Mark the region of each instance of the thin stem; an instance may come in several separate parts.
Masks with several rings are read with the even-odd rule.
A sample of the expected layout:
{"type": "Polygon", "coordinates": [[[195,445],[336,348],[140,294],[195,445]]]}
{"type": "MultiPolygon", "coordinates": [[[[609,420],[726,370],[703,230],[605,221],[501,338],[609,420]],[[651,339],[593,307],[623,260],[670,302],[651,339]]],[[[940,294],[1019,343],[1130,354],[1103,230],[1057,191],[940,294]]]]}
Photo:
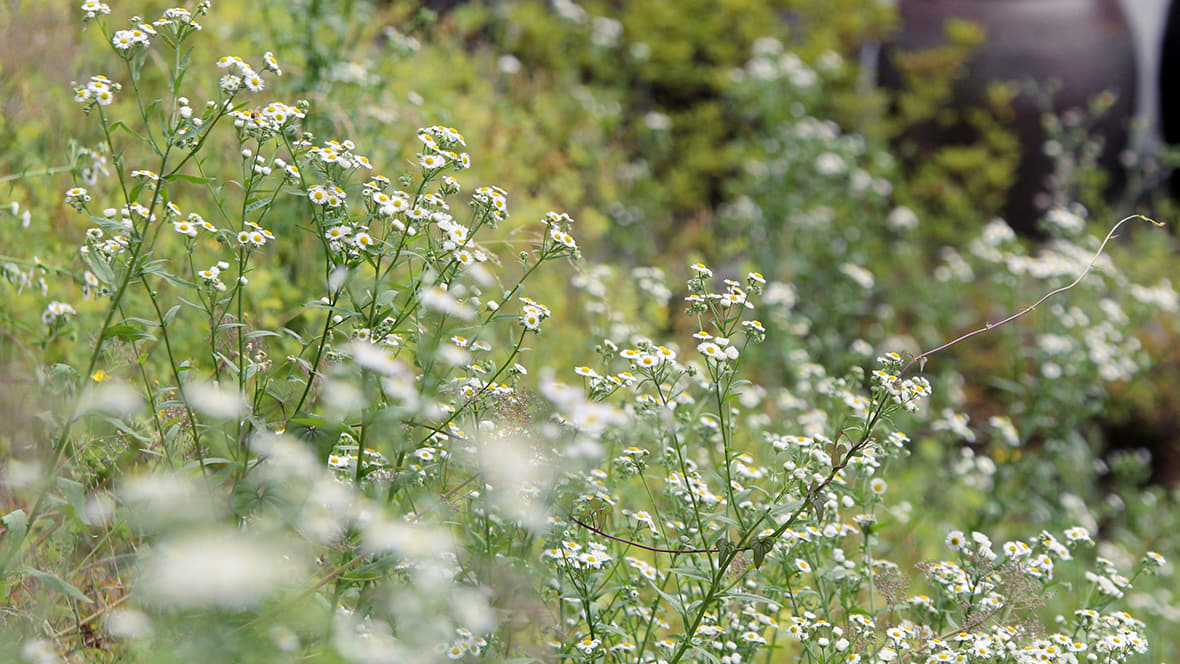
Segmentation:
{"type": "Polygon", "coordinates": [[[899,375],[905,375],[915,363],[919,363],[919,368],[924,367],[925,360],[931,356],[970,338],[1010,323],[1032,311],[1053,296],[1071,289],[1078,285],[1092,270],[1096,262],[1103,252],[1109,241],[1115,237],[1117,232],[1122,225],[1133,220],[1141,220],[1146,221],[1158,227],[1165,227],[1163,223],[1139,214],[1134,214],[1124,218],[1115,225],[1106,236],[1083,271],[1069,284],[1050,291],[1034,303],[996,323],[986,323],[985,326],[965,334],[951,341],[912,358],[905,366],[899,375]]]}

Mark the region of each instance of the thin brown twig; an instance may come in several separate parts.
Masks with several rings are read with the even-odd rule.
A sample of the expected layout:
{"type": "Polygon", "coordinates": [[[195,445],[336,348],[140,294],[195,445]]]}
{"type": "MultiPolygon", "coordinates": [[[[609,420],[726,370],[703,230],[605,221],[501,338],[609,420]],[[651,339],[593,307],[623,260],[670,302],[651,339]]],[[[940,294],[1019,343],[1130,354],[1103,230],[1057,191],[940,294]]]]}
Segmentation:
{"type": "Polygon", "coordinates": [[[53,634],[53,639],[57,640],[74,632],[80,630],[81,627],[101,617],[113,609],[130,599],[130,595],[125,595],[107,604],[92,614],[70,626],[53,634]]]}
{"type": "Polygon", "coordinates": [[[1109,241],[1115,237],[1118,230],[1123,224],[1133,220],[1140,219],[1159,227],[1166,226],[1162,223],[1138,213],[1124,218],[1117,223],[1106,236],[1085,268],[1071,283],[1048,292],[1032,305],[1027,306],[1021,310],[996,323],[986,323],[984,327],[969,332],[951,341],[912,358],[901,371],[900,375],[905,375],[915,363],[920,363],[919,370],[925,365],[925,359],[975,336],[1005,325],[1023,316],[1036,308],[1053,296],[1071,289],[1080,283],[1092,270],[1096,262],[1101,255],[1109,241]]]}
{"type": "MultiPolygon", "coordinates": [[[[583,522],[572,515],[566,515],[569,519],[578,525],[605,538],[648,551],[659,553],[674,554],[717,553],[721,550],[715,548],[693,549],[668,549],[648,546],[643,544],[615,536],[609,534],[600,529],[583,522]]],[[[746,551],[752,549],[752,547],[742,547],[734,549],[734,551],[746,551]]]]}

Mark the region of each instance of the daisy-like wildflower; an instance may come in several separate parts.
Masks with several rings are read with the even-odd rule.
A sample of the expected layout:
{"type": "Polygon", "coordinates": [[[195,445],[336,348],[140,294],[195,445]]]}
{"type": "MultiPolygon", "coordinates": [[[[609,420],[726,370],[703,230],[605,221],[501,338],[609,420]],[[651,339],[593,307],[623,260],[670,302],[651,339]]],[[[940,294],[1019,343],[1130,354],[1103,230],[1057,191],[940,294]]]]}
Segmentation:
{"type": "Polygon", "coordinates": [[[661,363],[659,358],[655,355],[647,353],[642,353],[636,357],[636,364],[639,368],[648,369],[652,369],[658,367],[661,363]]]}
{"type": "Polygon", "coordinates": [[[130,30],[119,30],[115,32],[112,38],[112,45],[120,51],[127,51],[139,45],[146,47],[150,45],[150,41],[147,33],[141,29],[132,29],[130,30]]]}
{"type": "Polygon", "coordinates": [[[1053,559],[1046,554],[1040,554],[1032,557],[1026,569],[1027,574],[1035,578],[1045,578],[1050,580],[1053,578],[1054,564],[1053,559]]]}
{"type": "Polygon", "coordinates": [[[268,51],[264,53],[263,58],[264,64],[267,70],[271,71],[278,76],[282,76],[282,71],[277,60],[272,52],[268,51]]]}
{"type": "Polygon", "coordinates": [[[88,20],[96,18],[97,15],[106,15],[110,13],[110,7],[106,4],[97,0],[86,0],[80,7],[82,11],[86,14],[85,18],[88,20]]]}
{"type": "Polygon", "coordinates": [[[1042,531],[1039,538],[1040,544],[1062,560],[1071,560],[1072,558],[1068,548],[1059,542],[1052,534],[1047,531],[1042,531]]]}
{"type": "Polygon", "coordinates": [[[114,100],[113,89],[108,87],[109,88],[102,88],[92,91],[93,97],[100,106],[106,106],[111,104],[114,100]]]}
{"type": "Polygon", "coordinates": [[[443,156],[436,154],[422,153],[419,158],[419,166],[427,170],[433,170],[441,168],[446,165],[446,160],[443,156]]]}
{"type": "Polygon", "coordinates": [[[742,322],[742,326],[748,331],[758,335],[763,335],[766,333],[766,329],[760,320],[748,320],[742,322]]]}
{"type": "Polygon", "coordinates": [[[175,232],[193,238],[197,237],[198,231],[198,226],[189,220],[177,220],[173,222],[175,232]]]}
{"type": "Polygon", "coordinates": [[[728,340],[720,338],[717,338],[698,344],[697,348],[700,353],[710,359],[720,362],[737,359],[739,355],[738,349],[734,346],[728,345],[728,340]]]}
{"type": "Polygon", "coordinates": [[[551,228],[549,233],[551,238],[556,242],[570,249],[577,249],[577,245],[572,235],[557,228],[551,228]]]}
{"type": "Polygon", "coordinates": [[[658,577],[658,570],[650,564],[644,561],[628,555],[625,560],[629,565],[638,571],[640,575],[649,580],[656,580],[658,577]]]}
{"type": "Polygon", "coordinates": [[[192,19],[192,13],[185,8],[174,8],[176,7],[164,10],[164,17],[170,20],[177,21],[181,23],[190,23],[192,19]]]}
{"type": "Polygon", "coordinates": [[[652,532],[656,532],[656,529],[653,517],[647,511],[638,511],[631,514],[631,516],[639,522],[648,526],[648,527],[652,532]]]}
{"type": "Polygon", "coordinates": [[[767,640],[760,634],[751,630],[742,633],[742,639],[749,643],[754,643],[763,645],[767,644],[767,640]]]}
{"type": "Polygon", "coordinates": [[[47,307],[43,313],[41,319],[44,325],[52,326],[60,320],[64,320],[68,316],[76,315],[76,311],[70,304],[58,301],[52,301],[47,307]]]}
{"type": "Polygon", "coordinates": [[[877,495],[882,495],[886,492],[888,485],[884,479],[878,478],[874,478],[869,482],[869,487],[872,492],[877,495]]]}
{"type": "Polygon", "coordinates": [[[237,56],[223,56],[217,61],[216,65],[218,68],[225,69],[236,68],[245,64],[244,60],[237,56]]]}
{"type": "Polygon", "coordinates": [[[1017,558],[1026,556],[1032,554],[1032,549],[1026,543],[1019,541],[1008,541],[1003,546],[1003,550],[1006,556],[1010,558],[1017,558]]]}
{"type": "Polygon", "coordinates": [[[550,211],[542,218],[542,222],[551,227],[565,225],[571,225],[574,223],[572,218],[566,213],[559,213],[555,211],[550,211]]]}
{"type": "Polygon", "coordinates": [[[350,235],[352,231],[351,227],[344,225],[339,225],[327,229],[324,234],[325,239],[338,241],[346,239],[350,235]]]}
{"type": "Polygon", "coordinates": [[[798,617],[792,617],[791,622],[786,628],[787,636],[795,640],[803,640],[807,635],[807,624],[806,620],[798,617]]]}
{"type": "Polygon", "coordinates": [[[521,315],[521,322],[524,327],[531,331],[539,331],[541,323],[550,316],[550,310],[543,305],[541,305],[528,298],[522,297],[521,300],[524,304],[521,315]]]}
{"type": "Polygon", "coordinates": [[[952,530],[946,537],[945,542],[947,547],[954,551],[960,551],[966,545],[967,541],[963,532],[958,530],[952,530]]]}
{"type": "Polygon", "coordinates": [[[251,69],[242,73],[242,80],[245,86],[252,92],[259,92],[264,88],[264,84],[259,74],[251,69]]]}
{"type": "Polygon", "coordinates": [[[119,84],[115,83],[105,76],[96,75],[91,77],[84,86],[74,85],[75,98],[76,103],[86,104],[88,110],[93,102],[103,106],[110,105],[114,99],[114,93],[120,89],[119,84]]]}
{"type": "Polygon", "coordinates": [[[91,198],[86,188],[79,187],[75,187],[68,189],[65,193],[65,202],[78,209],[84,208],[85,203],[89,202],[91,198]]]}
{"type": "Polygon", "coordinates": [[[311,185],[307,191],[307,196],[311,202],[321,205],[327,205],[330,195],[328,188],[323,185],[311,185]]]}
{"type": "Polygon", "coordinates": [[[521,322],[527,330],[538,331],[543,320],[543,316],[535,308],[528,307],[521,313],[521,322]]]}
{"type": "Polygon", "coordinates": [[[372,248],[376,244],[376,240],[367,232],[360,232],[353,236],[352,241],[355,247],[362,251],[366,251],[372,248]]]}
{"type": "Polygon", "coordinates": [[[219,87],[226,92],[233,93],[241,89],[243,82],[242,78],[239,76],[231,74],[225,74],[219,81],[219,87]]]}
{"type": "MultiPolygon", "coordinates": [[[[467,242],[470,230],[465,226],[456,222],[448,222],[445,229],[448,239],[458,245],[461,245],[467,242]]],[[[444,224],[440,224],[441,229],[444,224]]]]}

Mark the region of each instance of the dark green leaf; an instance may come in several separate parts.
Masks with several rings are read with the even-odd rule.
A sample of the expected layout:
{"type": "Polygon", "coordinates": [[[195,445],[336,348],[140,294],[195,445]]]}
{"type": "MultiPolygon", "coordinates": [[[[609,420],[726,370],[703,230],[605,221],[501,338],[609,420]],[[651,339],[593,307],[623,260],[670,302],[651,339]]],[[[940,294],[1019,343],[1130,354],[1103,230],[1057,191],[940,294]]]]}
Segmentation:
{"type": "Polygon", "coordinates": [[[690,578],[699,580],[708,583],[712,582],[712,578],[707,573],[700,569],[693,567],[670,567],[667,571],[671,573],[690,578]]]}
{"type": "Polygon", "coordinates": [[[140,328],[126,323],[120,323],[107,328],[104,339],[116,338],[126,342],[130,342],[142,340],[154,340],[154,336],[144,331],[140,328]]]}
{"type": "Polygon", "coordinates": [[[773,548],[773,541],[767,538],[761,538],[754,542],[753,549],[754,564],[756,569],[760,568],[766,556],[773,548]]]}

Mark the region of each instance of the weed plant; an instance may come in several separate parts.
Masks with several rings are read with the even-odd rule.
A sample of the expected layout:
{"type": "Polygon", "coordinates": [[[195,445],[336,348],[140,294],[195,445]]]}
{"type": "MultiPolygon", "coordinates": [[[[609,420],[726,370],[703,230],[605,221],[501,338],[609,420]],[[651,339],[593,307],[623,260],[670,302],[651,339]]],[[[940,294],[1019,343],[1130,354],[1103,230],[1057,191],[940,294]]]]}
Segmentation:
{"type": "MultiPolygon", "coordinates": [[[[462,181],[473,159],[459,130],[437,124],[417,130],[417,155],[407,164],[377,164],[366,157],[365,136],[320,136],[309,130],[313,104],[266,99],[284,65],[271,53],[203,62],[189,58],[211,5],[167,9],[159,19],[113,18],[106,3],[86,0],[80,16],[109,47],[110,69],[77,82],[73,100],[103,135],[102,150],[88,151],[63,199],[88,226],[73,257],[53,266],[35,258],[7,260],[8,297],[45,300],[39,320],[13,320],[7,328],[26,384],[12,391],[5,431],[0,575],[7,600],[0,654],[9,661],[434,662],[443,660],[633,662],[1124,662],[1149,652],[1149,630],[1124,601],[1135,584],[1170,565],[1162,554],[1144,550],[1129,559],[1094,554],[1095,523],[1007,533],[1000,515],[938,534],[946,547],[928,561],[893,559],[908,535],[885,470],[903,464],[919,431],[967,436],[966,418],[954,411],[932,414],[924,362],[943,349],[890,351],[861,340],[861,362],[827,361],[831,346],[795,347],[787,371],[765,386],[750,380],[761,343],[801,324],[786,307],[790,287],[754,271],[729,279],[701,263],[690,265],[683,306],[692,334],[677,339],[643,332],[649,323],[620,312],[587,330],[555,328],[569,301],[540,303],[530,290],[538,275],[581,257],[570,214],[552,211],[530,225],[530,247],[504,256],[485,237],[509,217],[509,193],[495,185],[462,181]],[[315,259],[299,266],[298,282],[315,284],[296,316],[276,317],[264,287],[284,243],[312,245],[315,259]],[[528,352],[535,339],[560,329],[585,364],[564,369],[528,352]]],[[[1053,272],[1075,280],[1048,293],[1064,294],[1101,263],[1103,243],[1053,272]]],[[[637,284],[662,306],[678,306],[658,269],[636,271],[637,284]]],[[[590,268],[576,278],[607,314],[614,302],[590,268]]],[[[865,266],[840,266],[836,271],[866,290],[865,266]]],[[[938,504],[921,504],[912,519],[937,519],[938,504]]],[[[1033,310],[1017,305],[998,327],[1033,310]]],[[[956,477],[969,484],[979,463],[956,477]]],[[[1084,380],[1063,370],[1053,381],[1084,380]]]]}

